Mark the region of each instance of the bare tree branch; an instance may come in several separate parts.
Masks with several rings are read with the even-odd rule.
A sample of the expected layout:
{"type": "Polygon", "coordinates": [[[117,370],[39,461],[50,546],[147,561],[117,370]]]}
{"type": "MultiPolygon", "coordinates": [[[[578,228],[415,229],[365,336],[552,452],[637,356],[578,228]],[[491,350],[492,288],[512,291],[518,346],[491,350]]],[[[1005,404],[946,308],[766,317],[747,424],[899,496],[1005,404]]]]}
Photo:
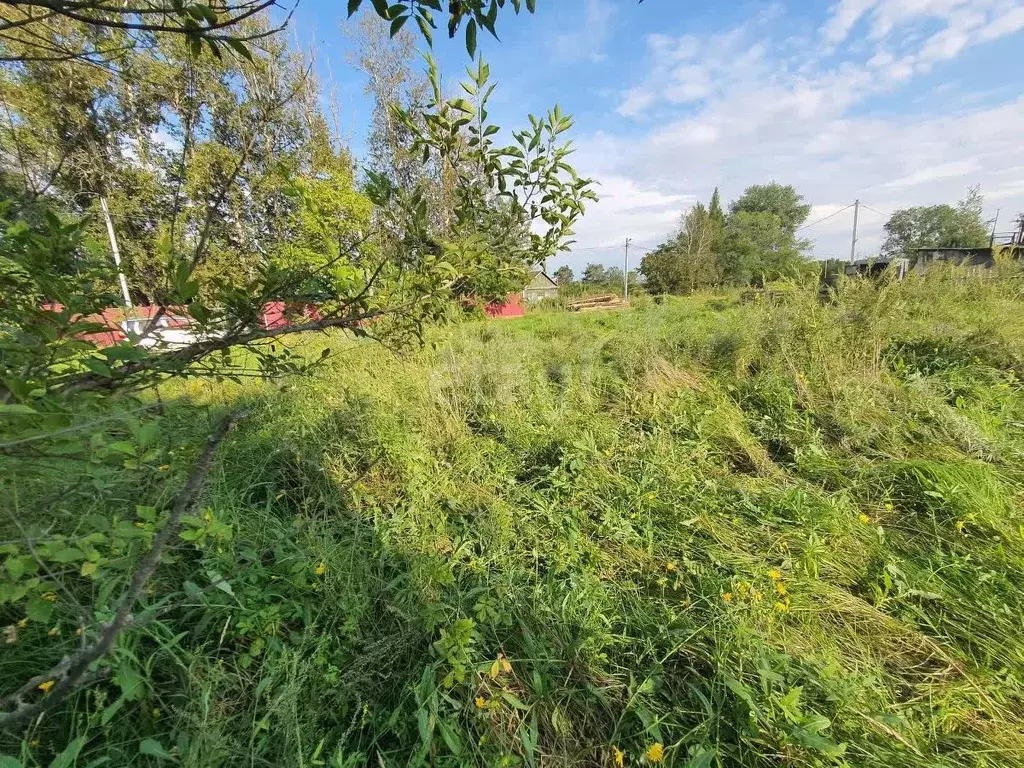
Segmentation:
{"type": "Polygon", "coordinates": [[[17,690],[0,700],[0,707],[6,708],[16,704],[15,709],[0,713],[0,730],[19,727],[57,706],[71,693],[95,677],[101,671],[89,669],[93,664],[113,649],[119,634],[136,623],[132,612],[148,581],[156,571],[163,553],[178,531],[182,516],[193,508],[217,448],[237,422],[240,414],[231,414],[223,419],[211,435],[181,490],[176,497],[164,528],[154,536],[150,550],[143,556],[115,610],[112,621],[101,626],[99,636],[96,641],[63,660],[47,671],[30,679],[17,690]],[[49,681],[56,683],[44,697],[33,703],[25,703],[24,698],[40,686],[49,681]]]}

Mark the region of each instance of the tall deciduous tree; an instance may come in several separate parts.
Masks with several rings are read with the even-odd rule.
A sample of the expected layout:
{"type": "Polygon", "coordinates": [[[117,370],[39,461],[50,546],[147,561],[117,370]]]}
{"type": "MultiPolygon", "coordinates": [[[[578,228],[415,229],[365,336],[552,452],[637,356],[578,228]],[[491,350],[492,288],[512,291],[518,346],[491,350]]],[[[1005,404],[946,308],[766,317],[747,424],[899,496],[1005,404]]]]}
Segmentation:
{"type": "Polygon", "coordinates": [[[560,286],[570,286],[574,281],[574,274],[572,269],[568,265],[564,265],[555,270],[552,276],[556,283],[560,286]]]}
{"type": "Polygon", "coordinates": [[[607,269],[603,265],[595,263],[590,263],[585,266],[581,279],[581,282],[586,285],[598,285],[607,282],[607,269]]]}
{"type": "Polygon", "coordinates": [[[722,278],[718,258],[722,247],[725,217],[721,208],[718,189],[713,193],[709,208],[698,202],[683,214],[678,231],[674,237],[645,256],[641,263],[640,271],[644,276],[648,291],[655,293],[688,293],[718,284],[722,278]]]}
{"type": "Polygon", "coordinates": [[[891,257],[909,254],[914,248],[931,247],[964,247],[968,248],[985,247],[989,242],[989,232],[982,220],[983,210],[983,197],[978,186],[970,188],[966,197],[955,206],[944,204],[899,209],[892,214],[884,226],[886,237],[881,250],[883,255],[891,257]]]}
{"type": "Polygon", "coordinates": [[[773,181],[765,185],[753,185],[747,188],[741,196],[730,205],[731,214],[744,213],[770,213],[776,216],[782,229],[792,235],[805,221],[810,211],[810,207],[792,185],[782,185],[773,181]]]}
{"type": "Polygon", "coordinates": [[[726,226],[724,248],[721,257],[721,263],[724,279],[735,284],[760,284],[768,280],[797,276],[806,266],[808,262],[804,254],[805,243],[796,240],[789,229],[775,213],[740,211],[731,215],[726,226]]]}

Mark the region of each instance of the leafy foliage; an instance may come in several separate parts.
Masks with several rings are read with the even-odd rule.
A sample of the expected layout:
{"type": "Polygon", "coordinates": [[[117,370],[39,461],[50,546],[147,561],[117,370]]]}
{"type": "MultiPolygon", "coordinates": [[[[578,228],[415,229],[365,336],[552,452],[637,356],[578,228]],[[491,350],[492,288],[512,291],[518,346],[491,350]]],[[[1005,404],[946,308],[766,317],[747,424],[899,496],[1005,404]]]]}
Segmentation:
{"type": "Polygon", "coordinates": [[[930,247],[934,248],[955,247],[971,248],[984,247],[989,244],[989,234],[982,220],[983,200],[979,187],[971,187],[966,198],[953,207],[947,204],[914,207],[895,211],[884,226],[886,237],[881,250],[883,255],[894,257],[909,255],[914,248],[930,247]]]}
{"type": "Polygon", "coordinates": [[[747,188],[741,196],[730,205],[731,214],[744,213],[769,213],[775,215],[784,231],[791,236],[805,222],[811,206],[803,202],[803,197],[797,193],[792,185],[782,185],[774,181],[765,185],[753,185],[747,188]]]}
{"type": "Polygon", "coordinates": [[[0,751],[26,764],[106,759],[120,765],[233,763],[371,765],[613,764],[620,751],[625,763],[761,766],[887,765],[899,768],[1014,765],[1021,750],[1022,584],[1021,491],[1024,335],[1019,316],[1020,268],[1009,265],[987,279],[951,270],[898,284],[846,281],[828,304],[811,284],[772,304],[743,304],[739,292],[701,293],[619,313],[533,315],[515,323],[469,323],[430,332],[431,344],[399,360],[380,347],[334,337],[339,354],[285,392],[268,382],[175,381],[162,387],[165,415],[155,431],[146,412],[103,423],[92,460],[0,458],[3,471],[5,540],[18,519],[36,551],[15,543],[0,554],[0,584],[21,587],[39,579],[30,615],[26,598],[0,605],[6,679],[15,683],[78,647],[76,602],[100,607],[162,522],[162,509],[216,413],[243,403],[252,413],[226,442],[200,506],[185,524],[138,615],[152,618],[117,644],[106,677],[22,734],[4,733],[0,751]],[[140,493],[157,508],[135,507],[140,493]]]}
{"type": "MultiPolygon", "coordinates": [[[[453,38],[465,21],[465,43],[468,54],[472,59],[476,54],[478,30],[485,30],[497,39],[496,22],[500,11],[508,4],[517,15],[525,8],[530,13],[535,13],[536,0],[458,0],[449,3],[446,10],[441,0],[413,0],[396,2],[390,5],[384,0],[372,0],[372,8],[380,18],[390,22],[390,33],[393,37],[401,31],[410,18],[414,18],[423,37],[431,46],[433,41],[433,30],[438,29],[434,13],[447,13],[447,30],[449,38],[453,38]]],[[[347,0],[348,16],[355,14],[363,4],[363,0],[347,0]]]]}
{"type": "Polygon", "coordinates": [[[682,215],[678,233],[644,257],[640,269],[645,278],[648,291],[655,293],[688,293],[724,284],[742,285],[798,276],[807,270],[805,251],[809,244],[796,238],[795,229],[806,217],[809,209],[791,186],[772,184],[751,186],[730,207],[730,215],[726,215],[721,206],[719,191],[715,189],[708,207],[698,202],[682,215]]]}

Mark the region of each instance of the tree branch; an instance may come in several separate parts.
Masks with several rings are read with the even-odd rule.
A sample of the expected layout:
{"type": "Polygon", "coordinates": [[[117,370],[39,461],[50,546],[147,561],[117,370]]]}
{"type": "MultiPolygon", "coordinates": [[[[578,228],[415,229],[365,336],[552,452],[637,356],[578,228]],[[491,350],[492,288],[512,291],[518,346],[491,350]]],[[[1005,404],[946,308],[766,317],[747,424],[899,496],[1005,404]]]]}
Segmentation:
{"type": "Polygon", "coordinates": [[[147,583],[159,565],[161,556],[178,531],[182,516],[193,508],[217,448],[238,420],[240,414],[231,414],[223,419],[211,435],[181,490],[176,497],[170,514],[163,529],[154,536],[150,550],[143,556],[115,610],[113,619],[101,627],[98,639],[71,656],[63,659],[48,671],[29,680],[16,691],[0,700],[0,707],[16,706],[13,710],[0,713],[0,730],[19,727],[57,706],[69,695],[96,675],[98,670],[90,671],[90,666],[112,650],[119,635],[136,622],[132,612],[147,583]],[[24,703],[24,697],[49,680],[56,683],[45,697],[33,703],[24,703]]]}

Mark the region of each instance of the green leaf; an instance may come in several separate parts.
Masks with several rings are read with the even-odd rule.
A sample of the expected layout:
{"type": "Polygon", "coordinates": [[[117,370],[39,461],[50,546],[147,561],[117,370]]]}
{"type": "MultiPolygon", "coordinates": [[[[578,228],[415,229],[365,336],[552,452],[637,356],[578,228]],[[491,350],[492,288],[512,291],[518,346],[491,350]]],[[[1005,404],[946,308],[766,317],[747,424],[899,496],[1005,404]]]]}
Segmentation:
{"type": "Polygon", "coordinates": [[[350,17],[357,12],[361,4],[362,0],[348,0],[347,7],[347,13],[349,17],[350,17]]]}
{"type": "Polygon", "coordinates": [[[50,764],[49,768],[69,768],[73,766],[79,754],[87,741],[87,737],[81,735],[69,743],[65,748],[50,764]]]}
{"type": "Polygon", "coordinates": [[[392,22],[390,28],[390,36],[393,37],[397,35],[409,18],[409,14],[395,18],[392,22]]]}
{"type": "Polygon", "coordinates": [[[371,0],[375,11],[382,19],[389,20],[387,0],[371,0]]]}
{"type": "Polygon", "coordinates": [[[55,607],[54,603],[37,596],[30,599],[26,606],[26,615],[30,620],[42,623],[48,622],[52,616],[55,607]]]}
{"type": "Polygon", "coordinates": [[[142,677],[134,667],[126,661],[123,661],[118,668],[117,673],[112,680],[120,687],[123,698],[129,701],[140,698],[144,694],[145,690],[142,677]]]}
{"type": "Polygon", "coordinates": [[[50,559],[58,563],[69,563],[85,559],[85,555],[80,549],[73,547],[68,547],[58,551],[52,555],[50,559]]]}
{"type": "Polygon", "coordinates": [[[139,745],[139,754],[145,755],[165,760],[176,760],[177,758],[166,750],[160,742],[152,738],[148,738],[141,741],[139,745]]]}
{"type": "Polygon", "coordinates": [[[36,410],[26,405],[20,404],[0,404],[0,416],[13,415],[33,415],[38,413],[36,410]]]}
{"type": "Polygon", "coordinates": [[[7,558],[5,562],[5,567],[12,580],[17,581],[24,574],[27,564],[25,558],[11,556],[7,558]]]}
{"type": "Polygon", "coordinates": [[[0,768],[23,768],[21,761],[13,757],[4,755],[0,755],[0,768]]]}
{"type": "Polygon", "coordinates": [[[477,25],[475,20],[471,19],[468,23],[466,29],[466,48],[470,57],[474,57],[476,52],[477,42],[477,25]]]}
{"type": "Polygon", "coordinates": [[[109,366],[97,358],[86,358],[82,360],[82,364],[89,370],[94,373],[108,378],[113,375],[109,366]]]}
{"type": "Polygon", "coordinates": [[[417,16],[416,21],[421,33],[426,40],[428,45],[432,47],[432,32],[428,23],[422,16],[417,16]]]}
{"type": "Polygon", "coordinates": [[[247,46],[240,40],[232,38],[228,38],[226,41],[229,46],[238,54],[247,60],[251,62],[253,61],[253,57],[247,46]]]}
{"type": "Polygon", "coordinates": [[[685,768],[710,768],[718,752],[713,748],[702,748],[694,754],[686,764],[685,768]]]}

